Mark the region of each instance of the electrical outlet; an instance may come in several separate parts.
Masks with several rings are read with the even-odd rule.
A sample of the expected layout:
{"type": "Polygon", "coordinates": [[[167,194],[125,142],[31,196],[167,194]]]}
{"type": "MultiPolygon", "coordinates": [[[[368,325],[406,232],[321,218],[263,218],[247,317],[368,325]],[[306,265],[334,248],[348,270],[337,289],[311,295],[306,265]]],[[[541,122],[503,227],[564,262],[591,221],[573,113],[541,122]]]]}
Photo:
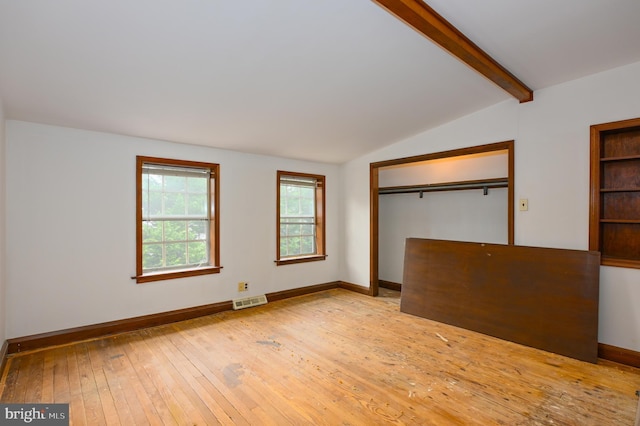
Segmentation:
{"type": "Polygon", "coordinates": [[[528,199],[520,199],[519,202],[519,210],[522,211],[528,211],[528,199]]]}
{"type": "Polygon", "coordinates": [[[239,282],[238,285],[238,291],[241,292],[248,291],[248,282],[239,282]]]}

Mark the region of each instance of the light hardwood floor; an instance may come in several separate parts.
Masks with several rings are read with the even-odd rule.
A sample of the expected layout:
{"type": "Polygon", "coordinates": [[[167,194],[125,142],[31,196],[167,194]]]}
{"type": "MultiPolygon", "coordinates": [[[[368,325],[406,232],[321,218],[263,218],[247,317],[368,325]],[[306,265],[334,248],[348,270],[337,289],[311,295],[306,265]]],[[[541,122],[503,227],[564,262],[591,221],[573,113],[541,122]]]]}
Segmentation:
{"type": "Polygon", "coordinates": [[[441,425],[633,425],[636,412],[636,390],[640,388],[640,370],[603,361],[596,366],[398,312],[398,293],[382,290],[383,297],[374,298],[340,289],[336,289],[235,312],[229,312],[127,334],[11,356],[1,384],[1,402],[70,402],[71,424],[102,425],[178,424],[183,425],[245,424],[258,425],[372,425],[376,424],[441,425]]]}

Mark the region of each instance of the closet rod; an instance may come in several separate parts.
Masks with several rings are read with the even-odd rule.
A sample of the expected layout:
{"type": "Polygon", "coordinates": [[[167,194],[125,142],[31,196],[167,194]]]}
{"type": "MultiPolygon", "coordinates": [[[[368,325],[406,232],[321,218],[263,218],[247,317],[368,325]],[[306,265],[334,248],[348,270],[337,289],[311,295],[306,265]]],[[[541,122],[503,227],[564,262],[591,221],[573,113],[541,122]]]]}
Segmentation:
{"type": "Polygon", "coordinates": [[[497,178],[495,179],[477,180],[469,181],[453,182],[429,184],[387,187],[380,187],[378,190],[378,195],[412,193],[418,193],[442,191],[464,190],[481,189],[485,190],[485,196],[489,188],[507,188],[509,183],[509,178],[497,178]]]}

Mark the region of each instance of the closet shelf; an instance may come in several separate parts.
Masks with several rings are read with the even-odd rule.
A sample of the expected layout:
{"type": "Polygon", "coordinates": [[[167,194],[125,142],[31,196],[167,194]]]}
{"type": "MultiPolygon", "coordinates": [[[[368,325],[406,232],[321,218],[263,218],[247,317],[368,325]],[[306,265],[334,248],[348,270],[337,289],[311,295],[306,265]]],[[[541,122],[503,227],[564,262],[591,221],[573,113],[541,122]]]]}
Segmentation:
{"type": "Polygon", "coordinates": [[[604,157],[600,158],[601,163],[602,162],[610,162],[621,161],[636,160],[640,159],[640,155],[631,155],[627,156],[608,157],[604,157]]]}
{"type": "Polygon", "coordinates": [[[477,180],[473,180],[427,184],[400,186],[379,187],[378,191],[379,195],[394,194],[419,193],[461,190],[483,189],[486,196],[488,188],[508,188],[509,180],[506,176],[504,178],[497,178],[477,180]]]}
{"type": "Polygon", "coordinates": [[[640,224],[640,220],[628,219],[600,219],[600,223],[621,224],[640,224]]]}
{"type": "Polygon", "coordinates": [[[604,193],[609,192],[640,192],[640,187],[626,187],[624,188],[602,188],[601,187],[600,192],[604,193]]]}

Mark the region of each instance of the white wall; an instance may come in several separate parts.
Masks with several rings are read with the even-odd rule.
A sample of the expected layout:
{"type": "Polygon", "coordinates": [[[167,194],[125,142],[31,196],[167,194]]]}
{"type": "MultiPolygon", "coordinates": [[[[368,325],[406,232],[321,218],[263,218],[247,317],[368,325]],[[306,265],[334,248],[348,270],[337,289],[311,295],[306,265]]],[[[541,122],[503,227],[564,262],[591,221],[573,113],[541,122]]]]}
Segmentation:
{"type": "Polygon", "coordinates": [[[14,121],[7,121],[7,301],[7,337],[11,338],[195,306],[338,280],[339,248],[339,166],[306,162],[165,142],[14,121]],[[140,284],[129,278],[135,274],[135,155],[154,156],[219,163],[221,167],[221,262],[224,270],[219,274],[140,284]],[[275,267],[276,223],[276,173],[278,169],[326,175],[328,260],[275,267]],[[237,293],[238,281],[249,281],[250,292],[237,293]]]}
{"type": "MultiPolygon", "coordinates": [[[[369,163],[403,157],[514,139],[515,143],[515,199],[529,198],[529,212],[515,211],[515,243],[521,245],[576,249],[588,249],[589,175],[589,125],[640,117],[640,62],[535,92],[535,101],[519,105],[516,101],[507,101],[423,133],[343,165],[342,175],[350,187],[344,205],[344,262],[341,266],[341,279],[364,286],[369,286],[369,254],[363,249],[369,247],[369,163]]],[[[640,270],[603,267],[601,274],[599,342],[640,351],[640,318],[634,306],[640,299],[640,270]]]]}
{"type": "Polygon", "coordinates": [[[6,243],[5,239],[6,233],[5,208],[6,204],[5,189],[6,176],[5,145],[5,120],[2,100],[0,98],[0,347],[6,339],[6,248],[6,243]]]}
{"type": "Polygon", "coordinates": [[[490,189],[486,197],[481,189],[475,190],[425,193],[422,199],[416,194],[402,194],[384,195],[379,197],[379,279],[402,284],[404,261],[404,251],[406,238],[427,238],[504,244],[508,244],[508,192],[506,188],[490,189]]]}
{"type": "MultiPolygon", "coordinates": [[[[379,263],[378,267],[379,279],[401,284],[403,277],[405,238],[413,237],[508,244],[508,190],[504,188],[493,188],[485,196],[482,189],[423,193],[422,199],[417,193],[405,194],[388,194],[379,196],[379,263]]],[[[508,177],[508,154],[505,150],[487,153],[462,156],[380,168],[379,173],[379,187],[428,184],[508,177]]]]}
{"type": "Polygon", "coordinates": [[[508,177],[508,150],[502,150],[476,154],[466,155],[408,163],[378,168],[378,187],[411,185],[432,184],[508,177]]]}

